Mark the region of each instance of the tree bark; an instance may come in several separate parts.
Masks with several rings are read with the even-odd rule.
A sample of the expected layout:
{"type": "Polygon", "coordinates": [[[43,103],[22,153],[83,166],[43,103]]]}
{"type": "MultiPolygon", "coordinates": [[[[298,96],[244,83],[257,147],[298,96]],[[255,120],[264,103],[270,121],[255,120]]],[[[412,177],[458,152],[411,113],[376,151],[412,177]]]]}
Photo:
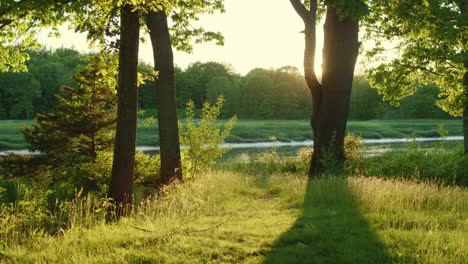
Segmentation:
{"type": "Polygon", "coordinates": [[[118,89],[117,118],[116,134],[114,150],[114,155],[109,195],[118,206],[116,212],[117,217],[124,215],[128,212],[127,208],[133,201],[133,183],[135,163],[136,130],[137,124],[137,101],[138,97],[137,86],[138,51],[139,47],[139,21],[138,12],[132,12],[132,6],[128,5],[124,5],[121,9],[121,14],[119,62],[118,89]]]}
{"type": "Polygon", "coordinates": [[[328,8],[324,28],[324,39],[321,100],[315,122],[316,126],[314,133],[314,151],[311,164],[310,173],[311,176],[320,174],[325,168],[323,159],[324,155],[333,159],[334,164],[327,164],[330,166],[338,166],[338,169],[344,165],[344,140],[349,110],[350,99],[355,66],[359,50],[358,34],[359,28],[359,21],[348,17],[343,20],[340,19],[335,8],[328,8]]]}
{"type": "Polygon", "coordinates": [[[167,21],[167,17],[164,11],[149,12],[147,24],[149,30],[153,51],[155,69],[158,73],[158,77],[156,81],[156,91],[159,129],[160,153],[161,163],[160,172],[162,184],[168,184],[177,179],[182,181],[182,173],[177,112],[175,74],[172,48],[167,21]]]}
{"type": "Polygon", "coordinates": [[[344,163],[344,140],[349,109],[351,91],[355,65],[359,49],[358,35],[359,23],[357,19],[347,18],[340,20],[336,9],[328,7],[324,29],[324,41],[322,79],[322,84],[318,81],[314,67],[316,40],[317,0],[312,0],[308,11],[300,0],[290,0],[291,4],[302,19],[305,25],[305,39],[304,68],[305,78],[312,95],[313,107],[311,117],[311,125],[313,132],[314,150],[309,171],[309,177],[319,176],[330,164],[325,164],[324,156],[332,161],[334,166],[342,167],[344,163]]]}
{"type": "Polygon", "coordinates": [[[463,111],[463,123],[464,147],[464,154],[467,155],[468,153],[468,103],[466,102],[468,97],[468,90],[467,86],[468,81],[466,81],[468,78],[468,72],[465,72],[465,94],[466,98],[465,99],[465,103],[463,111]]]}
{"type": "MultiPolygon", "coordinates": [[[[464,87],[464,91],[465,97],[463,101],[463,124],[464,146],[464,154],[467,155],[468,153],[468,60],[467,58],[464,62],[464,64],[465,72],[463,77],[464,87]]],[[[460,3],[460,7],[461,13],[463,17],[468,18],[468,0],[461,0],[460,3]]]]}

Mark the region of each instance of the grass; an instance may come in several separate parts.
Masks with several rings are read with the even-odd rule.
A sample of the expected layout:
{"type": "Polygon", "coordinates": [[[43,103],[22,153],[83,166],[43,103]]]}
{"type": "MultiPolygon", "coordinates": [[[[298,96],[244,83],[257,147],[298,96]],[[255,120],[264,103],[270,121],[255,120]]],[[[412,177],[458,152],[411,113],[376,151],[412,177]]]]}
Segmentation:
{"type": "Polygon", "coordinates": [[[0,123],[0,149],[22,149],[26,148],[26,145],[21,129],[24,125],[31,125],[33,121],[25,120],[2,120],[0,123]]]}
{"type": "MultiPolygon", "coordinates": [[[[383,120],[361,121],[349,121],[347,131],[356,134],[361,134],[363,138],[401,138],[414,136],[421,137],[438,137],[437,124],[444,124],[448,130],[450,135],[462,135],[462,125],[460,120],[439,120],[432,119],[428,120],[383,120]]],[[[279,141],[301,141],[312,138],[310,126],[308,120],[238,120],[231,134],[226,141],[231,142],[240,142],[244,143],[253,142],[261,142],[268,141],[269,136],[276,136],[279,141]]],[[[23,149],[27,147],[22,135],[21,130],[22,124],[30,125],[33,121],[0,121],[0,149],[23,149]]],[[[137,141],[137,145],[157,145],[159,141],[157,124],[154,124],[148,127],[142,127],[138,128],[137,141]]]]}
{"type": "Polygon", "coordinates": [[[266,263],[468,263],[468,190],[458,187],[441,187],[434,184],[400,180],[387,180],[364,177],[325,177],[309,181],[304,176],[296,174],[283,174],[250,176],[224,172],[215,172],[167,190],[166,195],[159,199],[148,203],[132,216],[114,224],[105,224],[103,220],[90,227],[76,226],[55,236],[33,234],[27,239],[4,247],[0,252],[0,262],[25,263],[266,263]]]}

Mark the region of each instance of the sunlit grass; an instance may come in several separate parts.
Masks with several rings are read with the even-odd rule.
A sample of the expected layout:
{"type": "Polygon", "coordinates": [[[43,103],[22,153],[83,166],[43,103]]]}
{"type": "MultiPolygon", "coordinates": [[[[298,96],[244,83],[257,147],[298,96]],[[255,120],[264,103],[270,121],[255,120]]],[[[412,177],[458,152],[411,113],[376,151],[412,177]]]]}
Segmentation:
{"type": "Polygon", "coordinates": [[[468,190],[458,187],[440,187],[434,184],[408,181],[358,177],[343,178],[330,176],[308,182],[304,175],[269,175],[248,176],[222,172],[212,173],[166,190],[166,194],[159,199],[148,201],[130,217],[114,224],[96,221],[87,226],[79,223],[55,236],[32,234],[29,238],[4,248],[0,253],[0,261],[19,263],[238,263],[309,263],[313,262],[334,263],[383,263],[387,262],[404,263],[468,263],[468,190]]]}

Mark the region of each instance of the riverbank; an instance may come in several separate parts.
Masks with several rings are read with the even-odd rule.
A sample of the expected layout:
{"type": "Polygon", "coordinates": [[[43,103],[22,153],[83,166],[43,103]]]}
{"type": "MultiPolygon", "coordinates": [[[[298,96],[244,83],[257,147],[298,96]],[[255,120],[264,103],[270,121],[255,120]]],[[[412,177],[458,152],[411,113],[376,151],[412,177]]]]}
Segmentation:
{"type": "MultiPolygon", "coordinates": [[[[448,136],[458,136],[462,135],[462,124],[460,120],[443,120],[430,119],[426,120],[382,120],[360,121],[348,121],[347,132],[361,135],[364,139],[377,139],[390,138],[402,139],[414,137],[422,137],[433,138],[439,136],[437,129],[438,124],[442,124],[448,131],[448,136]]],[[[250,143],[267,142],[271,136],[275,136],[279,142],[303,142],[312,139],[312,134],[308,120],[239,120],[236,124],[231,134],[227,139],[227,143],[250,143]]],[[[20,128],[25,125],[30,126],[33,122],[29,120],[11,121],[0,121],[0,150],[18,150],[27,148],[20,128]]],[[[137,135],[137,146],[157,146],[159,142],[158,133],[158,128],[156,124],[153,124],[148,127],[139,127],[137,135]]]]}

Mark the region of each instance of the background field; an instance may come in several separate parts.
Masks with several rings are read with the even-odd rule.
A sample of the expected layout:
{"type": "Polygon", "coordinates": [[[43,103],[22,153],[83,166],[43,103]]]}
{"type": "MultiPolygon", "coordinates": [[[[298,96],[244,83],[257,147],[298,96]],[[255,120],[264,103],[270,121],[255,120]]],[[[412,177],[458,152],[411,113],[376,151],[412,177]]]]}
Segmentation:
{"type": "MultiPolygon", "coordinates": [[[[402,138],[415,136],[418,137],[438,137],[437,125],[442,124],[448,129],[449,135],[462,135],[462,124],[460,120],[433,119],[417,119],[415,120],[383,120],[361,121],[349,121],[347,131],[351,133],[359,134],[364,138],[402,138]]],[[[238,120],[227,142],[239,143],[258,142],[269,141],[269,137],[274,136],[280,141],[301,141],[312,138],[312,135],[308,120],[238,120]]],[[[24,141],[21,129],[23,125],[31,125],[33,121],[28,120],[0,121],[0,149],[24,149],[28,147],[24,141]]],[[[138,127],[137,142],[139,146],[148,145],[153,146],[159,143],[157,124],[153,124],[148,127],[138,127]]]]}

